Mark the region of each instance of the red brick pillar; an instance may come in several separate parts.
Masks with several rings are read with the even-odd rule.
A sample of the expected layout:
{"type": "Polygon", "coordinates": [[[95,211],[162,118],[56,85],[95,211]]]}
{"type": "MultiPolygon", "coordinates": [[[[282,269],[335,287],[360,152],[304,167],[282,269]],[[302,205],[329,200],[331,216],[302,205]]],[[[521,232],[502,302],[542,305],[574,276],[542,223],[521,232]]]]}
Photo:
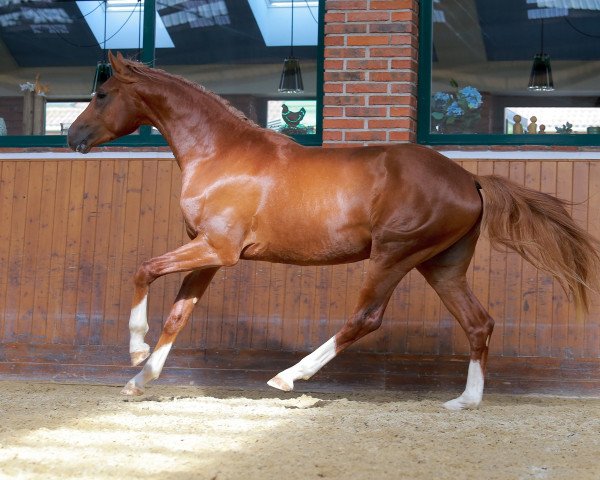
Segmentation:
{"type": "Polygon", "coordinates": [[[332,146],[376,144],[395,142],[414,142],[416,138],[417,59],[418,45],[417,37],[418,5],[415,0],[327,0],[325,20],[325,50],[323,146],[332,146]]]}

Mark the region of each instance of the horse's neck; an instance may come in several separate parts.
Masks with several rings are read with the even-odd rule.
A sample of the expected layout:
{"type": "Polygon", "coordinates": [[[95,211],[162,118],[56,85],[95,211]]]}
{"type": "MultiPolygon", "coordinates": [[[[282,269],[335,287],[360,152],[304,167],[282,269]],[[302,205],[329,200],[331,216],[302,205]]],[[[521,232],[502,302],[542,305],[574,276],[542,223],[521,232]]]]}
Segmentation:
{"type": "Polygon", "coordinates": [[[151,123],[158,129],[168,142],[182,170],[189,161],[210,158],[216,154],[216,150],[221,149],[229,143],[227,139],[236,131],[244,127],[244,121],[235,117],[235,115],[228,111],[227,107],[209,94],[197,89],[190,85],[181,84],[173,88],[164,89],[159,96],[153,97],[151,102],[147,102],[151,123]]]}

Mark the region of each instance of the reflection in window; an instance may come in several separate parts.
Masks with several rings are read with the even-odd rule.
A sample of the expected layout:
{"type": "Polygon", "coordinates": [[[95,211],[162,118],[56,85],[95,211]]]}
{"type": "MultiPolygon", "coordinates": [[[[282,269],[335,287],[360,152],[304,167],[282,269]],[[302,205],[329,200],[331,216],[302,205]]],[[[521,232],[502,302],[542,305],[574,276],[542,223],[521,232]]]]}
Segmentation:
{"type": "MultiPolygon", "coordinates": [[[[127,58],[139,59],[144,42],[144,1],[109,0],[54,1],[50,0],[0,0],[0,115],[9,135],[55,135],[64,132],[73,104],[90,101],[96,64],[105,58],[107,49],[118,50],[127,58]],[[106,17],[106,39],[103,33],[106,17]]],[[[291,26],[291,2],[284,0],[273,2],[262,0],[156,0],[156,23],[155,52],[156,66],[194,81],[223,96],[260,125],[267,126],[268,100],[298,100],[298,94],[279,94],[278,87],[284,59],[290,54],[291,26]]],[[[295,0],[294,5],[294,55],[300,59],[305,90],[301,98],[316,101],[319,3],[313,0],[303,1],[295,0]]]]}
{"type": "Polygon", "coordinates": [[[430,132],[436,134],[459,133],[521,133],[521,127],[514,128],[514,115],[518,115],[525,135],[531,123],[531,117],[536,117],[536,126],[528,131],[540,133],[539,125],[544,125],[543,133],[551,134],[562,133],[584,134],[598,133],[600,104],[600,1],[546,0],[507,0],[500,2],[481,0],[432,0],[432,34],[433,42],[431,78],[430,132]],[[528,89],[534,56],[542,53],[549,54],[554,86],[554,91],[528,89]]]}
{"type": "Polygon", "coordinates": [[[316,1],[294,1],[294,56],[300,60],[304,89],[301,102],[296,94],[280,94],[278,90],[284,59],[290,55],[292,1],[269,2],[262,0],[235,1],[205,0],[195,3],[199,8],[190,8],[190,2],[177,0],[156,0],[156,8],[174,44],[174,48],[156,48],[156,66],[172,73],[181,75],[224,97],[234,106],[259,125],[277,129],[289,135],[316,133],[316,115],[318,35],[319,7],[316,1]],[[290,114],[304,110],[302,123],[286,128],[282,116],[282,103],[289,107],[290,114]],[[207,17],[200,11],[200,7],[206,9],[207,17]],[[206,20],[202,25],[198,24],[199,19],[206,20]]]}

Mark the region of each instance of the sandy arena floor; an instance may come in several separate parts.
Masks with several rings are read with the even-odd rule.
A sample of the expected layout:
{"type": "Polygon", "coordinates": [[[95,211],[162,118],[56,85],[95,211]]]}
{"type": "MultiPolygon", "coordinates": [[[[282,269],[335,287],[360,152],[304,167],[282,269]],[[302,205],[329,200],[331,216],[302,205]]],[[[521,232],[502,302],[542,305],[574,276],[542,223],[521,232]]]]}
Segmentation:
{"type": "Polygon", "coordinates": [[[149,387],[145,396],[133,400],[119,395],[120,387],[34,383],[0,381],[0,479],[53,479],[231,479],[369,479],[453,479],[557,479],[598,480],[600,476],[600,399],[579,399],[486,395],[479,411],[448,412],[440,406],[448,395],[395,393],[318,394],[304,395],[265,391],[246,391],[160,386],[149,387]]]}

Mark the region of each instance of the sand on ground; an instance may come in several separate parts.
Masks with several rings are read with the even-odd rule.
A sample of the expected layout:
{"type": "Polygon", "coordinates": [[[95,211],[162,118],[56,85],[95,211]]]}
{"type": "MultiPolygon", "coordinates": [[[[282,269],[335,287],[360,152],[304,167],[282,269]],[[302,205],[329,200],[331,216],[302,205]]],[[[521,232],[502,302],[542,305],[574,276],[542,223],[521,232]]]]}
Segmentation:
{"type": "Polygon", "coordinates": [[[295,479],[436,479],[511,479],[600,479],[600,399],[494,395],[486,395],[479,411],[448,412],[441,404],[450,397],[442,394],[371,392],[326,394],[189,387],[151,386],[143,397],[130,398],[119,395],[120,387],[110,386],[2,381],[0,385],[0,479],[9,479],[173,479],[242,480],[295,479]]]}

